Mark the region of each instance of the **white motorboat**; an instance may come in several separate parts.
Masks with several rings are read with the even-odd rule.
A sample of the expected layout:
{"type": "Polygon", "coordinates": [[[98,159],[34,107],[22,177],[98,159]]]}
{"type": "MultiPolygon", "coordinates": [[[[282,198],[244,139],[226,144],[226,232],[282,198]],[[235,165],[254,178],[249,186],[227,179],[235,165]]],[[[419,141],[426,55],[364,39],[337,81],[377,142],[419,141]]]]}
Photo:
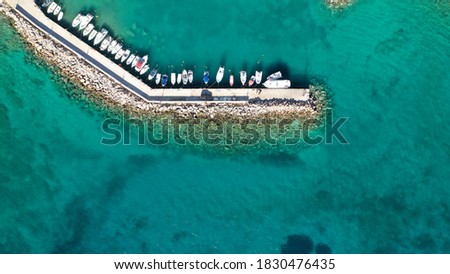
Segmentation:
{"type": "Polygon", "coordinates": [[[135,68],[138,63],[141,59],[141,57],[137,56],[136,56],[131,65],[132,68],[135,68]]]}
{"type": "Polygon", "coordinates": [[[53,14],[53,15],[57,16],[59,14],[61,10],[61,6],[57,5],[57,6],[54,11],[53,14]]]}
{"type": "Polygon", "coordinates": [[[248,85],[249,87],[253,86],[254,82],[255,84],[256,78],[254,75],[252,75],[249,80],[248,85]]]}
{"type": "Polygon", "coordinates": [[[64,11],[63,13],[62,11],[58,14],[57,21],[61,21],[64,15],[64,11]]]}
{"type": "Polygon", "coordinates": [[[100,32],[98,32],[95,38],[94,42],[94,46],[98,45],[101,41],[102,42],[108,33],[108,31],[106,29],[102,28],[100,32]]]}
{"type": "Polygon", "coordinates": [[[138,72],[140,72],[145,65],[147,64],[148,60],[148,55],[145,56],[139,59],[136,65],[135,70],[138,72]]]}
{"type": "Polygon", "coordinates": [[[178,85],[181,84],[182,80],[182,75],[181,74],[177,74],[177,83],[178,85]]]}
{"type": "Polygon", "coordinates": [[[185,69],[183,70],[181,76],[182,74],[182,79],[183,85],[186,85],[188,82],[188,73],[185,69]]]}
{"type": "Polygon", "coordinates": [[[176,73],[171,73],[171,84],[174,85],[176,84],[176,73]]]}
{"type": "Polygon", "coordinates": [[[221,66],[218,71],[216,77],[216,81],[218,84],[223,80],[225,68],[222,66],[221,66]]]}
{"type": "Polygon", "coordinates": [[[108,47],[107,50],[108,53],[111,53],[112,51],[118,43],[116,40],[113,40],[108,47]]]}
{"type": "Polygon", "coordinates": [[[72,23],[72,27],[76,28],[80,24],[82,19],[83,19],[84,16],[82,14],[78,14],[74,19],[72,23]]]}
{"type": "Polygon", "coordinates": [[[158,86],[161,80],[161,74],[158,73],[156,76],[155,81],[155,82],[158,86]]]}
{"type": "Polygon", "coordinates": [[[80,31],[86,28],[89,23],[93,20],[94,16],[91,14],[87,14],[87,15],[83,17],[79,26],[79,29],[80,31]]]}
{"type": "Polygon", "coordinates": [[[277,80],[282,78],[282,74],[281,71],[277,71],[279,72],[276,72],[272,74],[267,77],[267,80],[277,80]]]}
{"type": "Polygon", "coordinates": [[[113,37],[109,36],[107,38],[103,40],[101,45],[100,47],[100,51],[105,51],[111,43],[112,42],[112,38],[113,37]]]}
{"type": "Polygon", "coordinates": [[[54,2],[53,2],[48,6],[47,13],[49,14],[53,13],[57,7],[58,5],[54,2]]]}
{"type": "Polygon", "coordinates": [[[194,74],[192,70],[189,70],[188,73],[188,81],[191,85],[193,82],[194,78],[194,74]]]}
{"type": "Polygon", "coordinates": [[[111,52],[112,55],[116,55],[119,51],[120,50],[121,50],[123,46],[122,44],[118,43],[111,52]]]}
{"type": "Polygon", "coordinates": [[[243,86],[244,86],[247,80],[247,72],[245,71],[241,71],[240,74],[240,78],[242,85],[243,86]]]}
{"type": "Polygon", "coordinates": [[[259,85],[262,81],[263,72],[261,71],[256,71],[256,84],[259,85]]]}
{"type": "Polygon", "coordinates": [[[126,50],[125,50],[122,57],[121,56],[121,61],[122,63],[126,61],[130,56],[130,52],[131,53],[129,49],[128,49],[126,50]]]}
{"type": "Polygon", "coordinates": [[[85,36],[89,35],[94,28],[95,27],[94,24],[89,24],[84,30],[82,35],[85,36]]]}
{"type": "Polygon", "coordinates": [[[273,89],[286,89],[291,87],[291,82],[288,80],[269,80],[263,83],[263,84],[266,88],[273,89]]]}
{"type": "Polygon", "coordinates": [[[151,70],[149,74],[148,79],[149,81],[153,80],[156,75],[157,75],[158,68],[157,66],[151,70]]]}
{"type": "Polygon", "coordinates": [[[97,34],[99,32],[96,30],[92,30],[88,38],[88,41],[92,41],[97,34]]]}
{"type": "Polygon", "coordinates": [[[132,54],[131,54],[127,60],[126,63],[126,65],[131,65],[134,60],[136,59],[136,55],[132,54]]]}
{"type": "Polygon", "coordinates": [[[149,65],[145,65],[140,72],[140,75],[144,75],[149,69],[151,67],[149,65]]]}
{"type": "Polygon", "coordinates": [[[125,51],[122,49],[120,49],[116,54],[114,58],[116,60],[120,60],[124,54],[125,51]]]}
{"type": "Polygon", "coordinates": [[[45,8],[49,6],[52,2],[51,0],[45,0],[45,1],[42,5],[43,8],[45,8]]]}

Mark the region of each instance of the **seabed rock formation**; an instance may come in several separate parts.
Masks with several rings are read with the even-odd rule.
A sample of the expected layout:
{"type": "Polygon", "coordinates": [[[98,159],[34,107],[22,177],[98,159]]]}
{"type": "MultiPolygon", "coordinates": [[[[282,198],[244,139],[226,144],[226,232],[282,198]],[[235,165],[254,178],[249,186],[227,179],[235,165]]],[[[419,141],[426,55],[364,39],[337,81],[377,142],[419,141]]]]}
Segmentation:
{"type": "Polygon", "coordinates": [[[345,8],[353,4],[354,0],[325,0],[326,3],[329,8],[336,9],[340,9],[345,8]]]}

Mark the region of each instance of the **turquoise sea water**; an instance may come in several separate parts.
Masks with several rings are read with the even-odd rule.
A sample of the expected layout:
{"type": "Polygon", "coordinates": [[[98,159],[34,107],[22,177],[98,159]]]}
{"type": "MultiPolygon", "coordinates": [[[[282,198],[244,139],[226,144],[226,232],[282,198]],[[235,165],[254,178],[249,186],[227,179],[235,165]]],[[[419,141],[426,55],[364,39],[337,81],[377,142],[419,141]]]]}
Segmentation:
{"type": "Polygon", "coordinates": [[[149,49],[153,63],[165,67],[182,64],[216,67],[223,63],[230,69],[252,68],[260,58],[265,69],[281,66],[297,84],[304,84],[313,79],[324,81],[331,91],[335,116],[350,118],[341,130],[351,144],[317,145],[293,152],[266,156],[263,151],[236,156],[190,152],[174,147],[101,145],[101,122],[107,115],[84,101],[73,100],[62,82],[46,68],[38,65],[4,19],[0,20],[0,196],[0,253],[279,253],[289,234],[304,234],[331,247],[334,253],[450,253],[450,185],[449,96],[450,84],[450,4],[445,1],[360,1],[344,12],[332,13],[318,1],[231,1],[139,1],[99,0],[65,1],[66,12],[71,19],[80,9],[96,9],[99,23],[106,23],[135,48],[149,49]]]}

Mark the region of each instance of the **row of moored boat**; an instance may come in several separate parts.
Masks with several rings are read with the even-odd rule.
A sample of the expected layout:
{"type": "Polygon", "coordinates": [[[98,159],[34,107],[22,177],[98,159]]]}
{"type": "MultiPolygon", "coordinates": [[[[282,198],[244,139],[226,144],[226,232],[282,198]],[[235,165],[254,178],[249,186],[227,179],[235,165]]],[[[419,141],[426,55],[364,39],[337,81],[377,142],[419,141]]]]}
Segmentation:
{"type": "Polygon", "coordinates": [[[62,10],[62,7],[57,4],[58,3],[53,2],[50,0],[45,0],[45,1],[42,6],[43,7],[45,12],[50,16],[55,16],[57,21],[61,21],[63,19],[64,13],[62,10]]]}

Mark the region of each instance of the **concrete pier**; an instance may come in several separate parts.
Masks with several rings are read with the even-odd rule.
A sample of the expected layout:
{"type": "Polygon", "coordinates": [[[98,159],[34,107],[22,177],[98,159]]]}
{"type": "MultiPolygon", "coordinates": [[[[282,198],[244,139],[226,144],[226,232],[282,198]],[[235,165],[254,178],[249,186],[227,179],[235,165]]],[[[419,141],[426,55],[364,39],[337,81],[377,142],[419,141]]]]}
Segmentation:
{"type": "Polygon", "coordinates": [[[235,88],[231,89],[223,88],[210,88],[206,89],[198,88],[161,88],[153,89],[105,56],[89,45],[47,17],[35,3],[33,0],[0,0],[0,3],[6,3],[14,9],[25,19],[45,33],[55,41],[82,58],[113,80],[121,85],[126,89],[148,102],[157,103],[164,103],[187,102],[192,103],[209,101],[218,102],[245,103],[250,100],[257,99],[267,100],[274,99],[284,99],[300,101],[306,101],[310,99],[310,93],[309,89],[276,89],[254,88],[235,88]]]}

